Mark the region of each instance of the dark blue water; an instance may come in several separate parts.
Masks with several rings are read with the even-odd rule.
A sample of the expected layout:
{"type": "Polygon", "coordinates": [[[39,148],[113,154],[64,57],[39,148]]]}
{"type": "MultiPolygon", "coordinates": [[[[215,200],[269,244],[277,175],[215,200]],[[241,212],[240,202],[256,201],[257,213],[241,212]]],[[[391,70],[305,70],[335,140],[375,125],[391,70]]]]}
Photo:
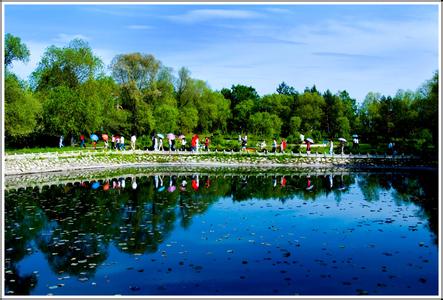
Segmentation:
{"type": "Polygon", "coordinates": [[[7,294],[60,295],[248,295],[438,295],[438,184],[435,173],[395,173],[388,175],[380,173],[329,173],[308,176],[299,174],[273,175],[271,171],[268,176],[232,175],[169,175],[135,178],[120,178],[56,186],[5,191],[5,290],[7,294]]]}

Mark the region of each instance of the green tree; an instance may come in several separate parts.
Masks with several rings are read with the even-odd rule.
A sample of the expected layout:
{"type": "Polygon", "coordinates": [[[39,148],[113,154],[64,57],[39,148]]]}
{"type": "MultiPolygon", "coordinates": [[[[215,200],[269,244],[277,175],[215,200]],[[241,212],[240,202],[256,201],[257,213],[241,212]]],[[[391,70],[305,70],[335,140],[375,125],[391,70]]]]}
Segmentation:
{"type": "Polygon", "coordinates": [[[31,81],[33,88],[37,91],[46,91],[57,88],[61,86],[66,86],[70,88],[76,88],[81,84],[96,77],[102,73],[103,69],[103,64],[99,57],[94,55],[92,50],[86,41],[75,39],[69,43],[67,47],[60,48],[55,46],[50,46],[45,52],[35,71],[31,74],[31,81]]]}
{"type": "Polygon", "coordinates": [[[277,88],[276,90],[278,94],[286,95],[291,96],[293,96],[297,94],[297,92],[294,87],[288,85],[284,82],[282,82],[277,88]]]}
{"type": "Polygon", "coordinates": [[[271,114],[267,112],[258,112],[250,116],[248,124],[249,131],[257,135],[268,137],[271,137],[275,135],[280,135],[281,128],[282,122],[278,116],[274,114],[271,114]]]}
{"type": "Polygon", "coordinates": [[[169,104],[164,104],[155,108],[154,112],[154,116],[156,121],[156,129],[158,132],[166,134],[170,132],[175,132],[177,129],[177,125],[179,113],[178,109],[174,106],[168,105],[169,104]]]}
{"type": "Polygon", "coordinates": [[[12,34],[7,33],[5,36],[5,42],[4,51],[5,57],[4,64],[7,69],[14,60],[18,60],[24,62],[29,62],[30,52],[26,45],[22,43],[20,38],[12,35],[12,34]]]}
{"type": "Polygon", "coordinates": [[[302,121],[300,128],[303,134],[312,134],[316,133],[318,136],[322,121],[324,114],[323,110],[325,105],[325,100],[319,93],[315,92],[311,92],[305,91],[298,99],[295,110],[295,116],[301,117],[302,121]]]}
{"type": "Polygon", "coordinates": [[[42,107],[40,102],[25,85],[22,81],[21,83],[14,74],[7,72],[5,78],[5,99],[4,103],[5,109],[5,120],[4,124],[5,128],[5,135],[7,140],[11,139],[14,140],[20,139],[28,136],[35,131],[38,125],[38,121],[42,112],[42,107]]]}

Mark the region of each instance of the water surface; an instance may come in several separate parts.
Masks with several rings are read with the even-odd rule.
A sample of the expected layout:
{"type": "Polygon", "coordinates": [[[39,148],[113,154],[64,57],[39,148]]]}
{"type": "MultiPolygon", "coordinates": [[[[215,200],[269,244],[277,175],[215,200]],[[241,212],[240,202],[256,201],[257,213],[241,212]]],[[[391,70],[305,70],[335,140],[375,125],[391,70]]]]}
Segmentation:
{"type": "Polygon", "coordinates": [[[116,176],[108,180],[77,182],[65,185],[24,188],[5,191],[5,290],[6,294],[61,295],[286,295],[438,295],[438,185],[436,172],[352,173],[295,174],[277,175],[271,172],[259,175],[237,174],[181,174],[172,172],[140,177],[116,176]]]}

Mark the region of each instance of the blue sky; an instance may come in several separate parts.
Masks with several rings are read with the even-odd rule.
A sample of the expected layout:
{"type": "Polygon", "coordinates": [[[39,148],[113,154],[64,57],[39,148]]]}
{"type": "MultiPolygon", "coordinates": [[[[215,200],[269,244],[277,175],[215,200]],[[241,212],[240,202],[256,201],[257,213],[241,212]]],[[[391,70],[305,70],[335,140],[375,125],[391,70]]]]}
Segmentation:
{"type": "Polygon", "coordinates": [[[150,53],[176,72],[182,65],[190,69],[192,77],[205,80],[214,89],[229,87],[233,84],[242,84],[254,86],[261,95],[273,93],[280,82],[284,81],[301,91],[307,86],[316,85],[320,91],[329,89],[334,92],[345,89],[360,102],[369,91],[393,95],[399,89],[415,89],[432,75],[438,68],[438,5],[433,5],[15,5],[5,4],[4,18],[5,32],[18,36],[27,44],[31,52],[30,63],[14,63],[13,72],[26,79],[36,66],[46,47],[52,45],[63,46],[76,37],[86,39],[107,66],[116,54],[134,52],[150,53]]]}

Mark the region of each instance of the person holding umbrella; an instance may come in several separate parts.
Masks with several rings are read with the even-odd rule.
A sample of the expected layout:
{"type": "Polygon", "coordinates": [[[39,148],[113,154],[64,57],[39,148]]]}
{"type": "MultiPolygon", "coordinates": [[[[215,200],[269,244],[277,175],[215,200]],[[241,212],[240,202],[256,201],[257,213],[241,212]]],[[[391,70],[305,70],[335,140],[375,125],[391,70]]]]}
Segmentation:
{"type": "Polygon", "coordinates": [[[176,138],[174,134],[172,133],[171,133],[167,134],[167,135],[169,150],[170,151],[174,150],[173,147],[173,142],[175,139],[176,138]]]}
{"type": "Polygon", "coordinates": [[[95,133],[93,133],[90,135],[90,139],[92,140],[93,147],[95,151],[96,149],[97,142],[99,138],[98,137],[95,133]]]}
{"type": "Polygon", "coordinates": [[[333,140],[331,137],[329,143],[330,145],[329,154],[332,155],[334,154],[333,147],[333,140]]]}
{"type": "Polygon", "coordinates": [[[102,138],[104,142],[104,148],[107,149],[108,149],[108,135],[104,133],[102,134],[102,138]]]}
{"type": "Polygon", "coordinates": [[[305,140],[306,144],[306,152],[307,154],[311,154],[311,145],[313,142],[314,141],[310,138],[308,138],[305,140]]]}
{"type": "Polygon", "coordinates": [[[164,151],[163,144],[164,135],[159,133],[157,135],[159,139],[158,142],[158,149],[156,150],[161,151],[159,150],[164,151]]]}
{"type": "Polygon", "coordinates": [[[273,139],[272,148],[272,153],[275,153],[277,148],[277,142],[276,138],[273,139]]]}
{"type": "Polygon", "coordinates": [[[343,156],[344,152],[344,148],[346,141],[347,143],[346,139],[342,138],[337,139],[340,141],[341,145],[341,153],[343,156]]]}

